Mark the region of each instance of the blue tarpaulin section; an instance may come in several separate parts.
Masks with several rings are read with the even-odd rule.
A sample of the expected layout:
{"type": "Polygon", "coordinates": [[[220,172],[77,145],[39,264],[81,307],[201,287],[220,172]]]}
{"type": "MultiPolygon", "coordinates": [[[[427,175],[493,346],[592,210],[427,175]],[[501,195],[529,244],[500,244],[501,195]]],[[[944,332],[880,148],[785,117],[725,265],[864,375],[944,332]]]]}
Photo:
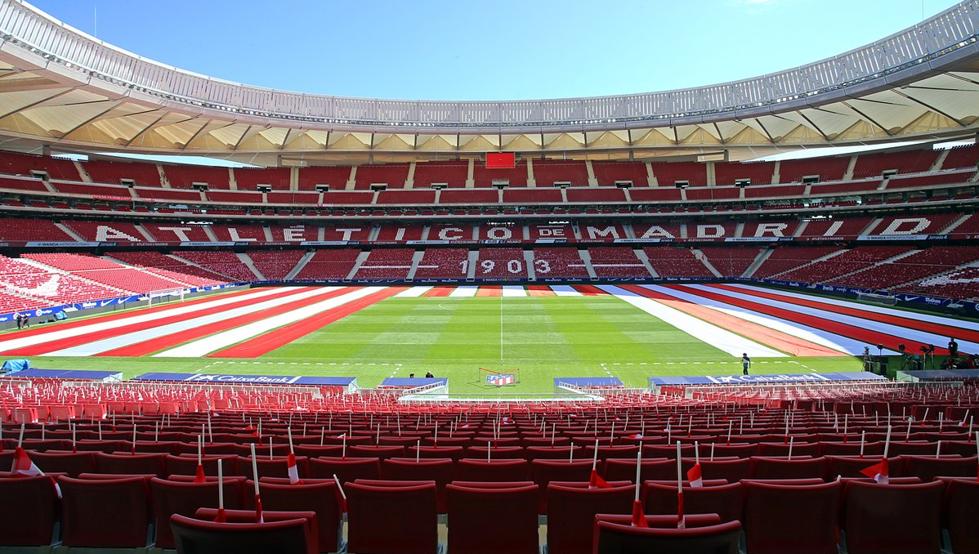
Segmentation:
{"type": "Polygon", "coordinates": [[[24,359],[7,359],[3,364],[0,370],[6,373],[14,373],[30,369],[30,364],[28,360],[24,359]]]}

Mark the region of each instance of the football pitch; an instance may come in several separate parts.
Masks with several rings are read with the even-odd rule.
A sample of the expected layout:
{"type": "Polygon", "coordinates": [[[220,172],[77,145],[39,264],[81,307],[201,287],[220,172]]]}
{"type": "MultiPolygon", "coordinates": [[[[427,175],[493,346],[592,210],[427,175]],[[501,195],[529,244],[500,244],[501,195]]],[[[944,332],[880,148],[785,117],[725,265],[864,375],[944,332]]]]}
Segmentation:
{"type": "MultiPolygon", "coordinates": [[[[663,375],[731,375],[741,373],[740,358],[713,345],[709,337],[696,337],[618,297],[610,294],[577,296],[403,297],[396,295],[379,300],[255,358],[220,357],[220,353],[204,357],[29,356],[34,367],[109,370],[122,372],[126,378],[153,371],[196,373],[356,376],[361,387],[374,387],[387,377],[425,376],[426,372],[449,379],[450,394],[503,395],[551,393],[555,377],[618,377],[627,387],[647,387],[649,377],[663,375]],[[488,384],[482,368],[518,375],[519,383],[500,387],[488,384]]],[[[860,359],[842,353],[836,356],[809,356],[753,357],[752,373],[795,373],[862,370],[860,359]]]]}

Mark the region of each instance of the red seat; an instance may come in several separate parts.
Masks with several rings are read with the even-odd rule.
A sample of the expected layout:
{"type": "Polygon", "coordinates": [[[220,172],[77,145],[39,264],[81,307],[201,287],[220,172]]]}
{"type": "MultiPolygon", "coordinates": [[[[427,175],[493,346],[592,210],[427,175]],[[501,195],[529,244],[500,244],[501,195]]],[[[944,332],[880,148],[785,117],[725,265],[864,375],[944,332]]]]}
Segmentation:
{"type": "Polygon", "coordinates": [[[347,447],[347,456],[352,457],[356,457],[385,459],[395,457],[403,457],[405,454],[405,447],[400,445],[355,445],[347,447]]]}
{"type": "Polygon", "coordinates": [[[309,458],[324,457],[338,457],[342,455],[342,446],[329,444],[321,446],[317,445],[301,444],[296,444],[294,449],[296,456],[305,456],[309,458]]]}
{"type": "Polygon", "coordinates": [[[488,462],[484,459],[473,459],[463,458],[456,463],[456,479],[468,481],[525,481],[529,479],[529,465],[525,459],[510,459],[492,460],[488,462]]]}
{"type": "MultiPolygon", "coordinates": [[[[645,459],[641,461],[641,479],[675,479],[677,464],[675,459],[645,459]]],[[[608,458],[605,463],[605,471],[603,477],[607,480],[626,480],[634,482],[636,475],[636,458],[608,458]]]]}
{"type": "MultiPolygon", "coordinates": [[[[150,480],[151,496],[156,527],[155,547],[171,549],[176,547],[169,523],[170,516],[174,513],[192,517],[198,508],[218,505],[218,481],[211,481],[200,483],[171,481],[154,478],[150,480]]],[[[224,495],[226,508],[233,509],[240,508],[244,482],[244,477],[224,479],[224,495]]]]}
{"type": "Polygon", "coordinates": [[[78,440],[74,448],[78,451],[113,452],[124,452],[130,450],[132,443],[122,440],[78,440]]]}
{"type": "Polygon", "coordinates": [[[749,477],[751,465],[750,458],[742,458],[744,459],[713,460],[701,459],[701,468],[703,479],[725,479],[729,482],[736,482],[749,477]]]}
{"type": "MultiPolygon", "coordinates": [[[[778,457],[789,455],[790,444],[786,442],[767,443],[763,443],[758,444],[757,455],[765,457],[778,457]]],[[[819,456],[821,453],[819,443],[802,443],[796,440],[791,445],[792,456],[819,456]]]]}
{"type": "MultiPolygon", "coordinates": [[[[232,522],[218,523],[211,520],[196,519],[176,514],[171,516],[170,523],[178,552],[182,554],[200,554],[212,552],[223,552],[241,554],[263,554],[269,552],[289,554],[311,554],[317,552],[310,535],[314,533],[316,514],[297,512],[267,512],[263,514],[265,523],[236,523],[232,522]]],[[[241,518],[255,518],[254,512],[250,512],[241,518]]]]}
{"type": "Polygon", "coordinates": [[[433,458],[459,460],[463,455],[464,450],[462,446],[422,446],[419,448],[415,446],[411,446],[407,448],[406,458],[411,458],[415,456],[417,452],[421,458],[433,458]]]}
{"type": "MultiPolygon", "coordinates": [[[[571,446],[528,446],[524,449],[528,459],[532,460],[551,459],[555,459],[567,461],[570,458],[571,446]]],[[[576,459],[581,461],[583,449],[579,446],[574,446],[576,459]]]]}
{"type": "Polygon", "coordinates": [[[54,526],[57,519],[57,498],[51,478],[46,476],[0,478],[0,518],[0,546],[42,546],[51,544],[54,526]]]}
{"type": "MultiPolygon", "coordinates": [[[[225,476],[241,475],[238,463],[239,457],[232,455],[206,455],[201,457],[201,462],[205,475],[213,476],[217,476],[217,463],[219,459],[222,460],[222,471],[225,476]]],[[[198,459],[196,455],[166,456],[165,461],[167,474],[171,476],[176,475],[195,475],[198,464],[198,459]]]]}
{"type": "Polygon", "coordinates": [[[782,554],[789,552],[804,554],[836,554],[840,535],[838,517],[842,485],[837,482],[813,485],[783,485],[746,482],[744,517],[747,549],[753,554],[782,554]]]}
{"type": "Polygon", "coordinates": [[[583,460],[570,463],[566,460],[546,459],[536,459],[531,461],[531,473],[533,482],[537,484],[541,492],[539,506],[540,513],[544,513],[546,509],[546,492],[548,484],[552,482],[574,482],[587,483],[590,477],[591,467],[591,461],[583,460]]]}
{"type": "Polygon", "coordinates": [[[396,481],[434,481],[438,492],[438,513],[445,513],[445,486],[452,482],[455,475],[455,465],[451,459],[422,458],[417,461],[413,458],[393,458],[381,461],[381,478],[396,481]]]}
{"type": "Polygon", "coordinates": [[[742,523],[736,521],[701,527],[686,526],[682,529],[663,527],[652,527],[644,528],[598,520],[595,524],[594,554],[642,554],[655,552],[693,554],[737,554],[742,523]]]}
{"type": "Polygon", "coordinates": [[[979,533],[975,533],[979,525],[979,513],[976,509],[979,504],[979,481],[971,479],[954,479],[944,480],[946,484],[943,512],[953,552],[957,554],[979,554],[979,533]]]}
{"type": "MultiPolygon", "coordinates": [[[[713,448],[713,453],[716,458],[732,457],[739,458],[749,458],[757,453],[757,444],[753,443],[748,444],[742,443],[733,443],[731,444],[716,444],[713,448]]],[[[707,458],[710,455],[711,449],[710,445],[702,444],[700,446],[702,460],[707,458]]]]}
{"type": "MultiPolygon", "coordinates": [[[[255,464],[260,477],[288,477],[287,456],[281,456],[270,458],[267,456],[256,456],[255,464]]],[[[300,477],[304,477],[309,475],[308,464],[308,459],[303,456],[296,456],[297,468],[300,477]]],[[[252,461],[250,457],[243,457],[239,456],[237,460],[237,467],[242,468],[239,472],[243,471],[251,478],[251,473],[252,461]]]]}
{"type": "Polygon", "coordinates": [[[551,485],[546,488],[548,522],[547,529],[547,538],[548,552],[552,554],[589,554],[592,548],[592,526],[596,514],[630,514],[634,495],[634,486],[628,486],[609,488],[581,488],[551,485]]]}
{"type": "Polygon", "coordinates": [[[161,477],[165,475],[165,460],[166,454],[159,453],[143,454],[109,454],[102,452],[97,452],[95,456],[97,471],[101,473],[118,474],[153,474],[161,477]]]}
{"type": "MultiPolygon", "coordinates": [[[[715,486],[695,487],[684,486],[684,513],[696,514],[713,513],[717,514],[722,522],[741,520],[743,518],[744,488],[740,483],[733,483],[715,486]]],[[[647,513],[654,514],[677,514],[677,486],[665,484],[651,484],[647,482],[645,489],[645,507],[647,513]]]]}
{"type": "Polygon", "coordinates": [[[977,472],[977,457],[965,458],[958,456],[944,456],[937,458],[933,456],[900,456],[896,475],[920,478],[924,482],[931,481],[940,476],[948,476],[975,477],[977,472]]]}
{"type": "Polygon", "coordinates": [[[470,554],[496,554],[502,552],[517,554],[537,554],[539,546],[538,532],[537,499],[538,489],[536,485],[508,488],[471,488],[451,484],[446,487],[448,499],[448,551],[470,554]]]}
{"type": "Polygon", "coordinates": [[[308,460],[308,474],[311,478],[326,479],[332,479],[335,474],[341,482],[354,481],[358,479],[378,479],[380,474],[380,467],[378,458],[313,458],[308,460]]]}
{"type": "Polygon", "coordinates": [[[822,479],[825,473],[826,464],[824,458],[789,459],[764,457],[751,457],[750,479],[793,479],[816,478],[822,479]]]}
{"type": "MultiPolygon", "coordinates": [[[[526,454],[525,449],[521,446],[494,446],[490,449],[490,457],[491,461],[499,459],[526,459],[526,454]]],[[[487,446],[470,446],[465,449],[464,457],[471,459],[487,460],[487,446]]]]}
{"type": "Polygon", "coordinates": [[[875,483],[849,482],[845,489],[844,524],[847,551],[852,554],[938,554],[941,548],[941,519],[942,499],[945,483],[939,482],[905,485],[883,485],[875,483]]]}
{"type": "MultiPolygon", "coordinates": [[[[333,479],[295,484],[289,484],[288,479],[260,478],[260,485],[263,508],[275,511],[306,511],[316,513],[318,525],[318,552],[334,552],[339,548],[342,511],[338,487],[333,479]]],[[[245,495],[246,505],[251,507],[254,502],[254,495],[245,495]]],[[[245,490],[252,490],[254,484],[249,481],[245,486],[245,490]]]]}
{"type": "Polygon", "coordinates": [[[91,480],[59,477],[59,483],[63,494],[62,543],[70,547],[144,547],[147,542],[147,527],[149,523],[148,493],[147,480],[141,477],[91,480]]]}
{"type": "Polygon", "coordinates": [[[365,554],[434,554],[438,547],[437,531],[436,488],[434,483],[404,487],[379,487],[347,482],[344,486],[347,497],[348,519],[348,551],[365,554]]]}
{"type": "MultiPolygon", "coordinates": [[[[47,473],[63,473],[73,477],[83,473],[96,471],[95,452],[64,452],[48,451],[46,452],[32,452],[30,456],[33,462],[43,471],[47,473]]],[[[6,469],[10,468],[9,462],[6,466],[0,466],[6,469]]]]}
{"type": "MultiPolygon", "coordinates": [[[[867,456],[863,458],[856,456],[826,456],[826,479],[830,480],[835,479],[839,476],[844,477],[866,477],[860,471],[879,462],[880,456],[875,457],[867,456]]],[[[898,458],[894,457],[888,458],[889,468],[898,468],[898,458]]]]}

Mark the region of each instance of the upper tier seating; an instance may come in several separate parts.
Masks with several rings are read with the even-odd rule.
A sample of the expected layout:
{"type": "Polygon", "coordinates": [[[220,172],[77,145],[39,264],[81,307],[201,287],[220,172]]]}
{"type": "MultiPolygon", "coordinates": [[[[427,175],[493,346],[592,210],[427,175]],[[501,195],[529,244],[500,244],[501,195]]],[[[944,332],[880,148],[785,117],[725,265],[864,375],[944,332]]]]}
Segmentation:
{"type": "Polygon", "coordinates": [[[775,168],[775,164],[771,162],[758,162],[750,163],[728,162],[717,162],[715,165],[715,183],[720,186],[723,185],[734,185],[737,180],[742,179],[750,179],[752,184],[768,184],[773,182],[772,178],[775,168]]]}
{"type": "Polygon", "coordinates": [[[592,166],[596,180],[600,186],[609,186],[614,185],[617,181],[628,182],[632,182],[634,187],[644,187],[649,186],[649,181],[645,163],[639,162],[611,162],[593,161],[592,166]]]}
{"type": "Polygon", "coordinates": [[[172,165],[166,164],[161,166],[171,187],[185,189],[190,189],[193,183],[206,183],[210,189],[230,189],[230,169],[222,167],[179,165],[172,165]]]}
{"type": "Polygon", "coordinates": [[[299,190],[308,191],[316,191],[316,185],[325,185],[329,186],[329,190],[334,191],[345,190],[353,168],[349,166],[324,166],[322,167],[308,167],[299,169],[299,180],[298,182],[299,190]]]}
{"type": "Polygon", "coordinates": [[[884,170],[896,170],[901,173],[927,172],[938,157],[938,151],[932,150],[917,149],[911,151],[859,154],[853,175],[855,179],[880,176],[884,170]]]}
{"type": "Polygon", "coordinates": [[[90,160],[83,165],[93,182],[98,183],[120,184],[124,180],[129,180],[140,186],[161,186],[160,175],[156,165],[151,163],[124,161],[90,160]]]}
{"type": "Polygon", "coordinates": [[[509,187],[526,187],[527,183],[527,175],[528,171],[526,161],[518,161],[513,169],[487,169],[484,163],[477,161],[474,165],[474,179],[475,187],[480,188],[489,188],[493,186],[494,182],[506,182],[509,187]]]}
{"type": "Polygon", "coordinates": [[[558,182],[565,182],[578,187],[588,185],[588,171],[584,161],[559,160],[533,160],[534,179],[538,187],[552,186],[558,182]]]}
{"type": "Polygon", "coordinates": [[[760,249],[754,248],[710,247],[701,247],[700,250],[707,258],[708,262],[723,276],[728,277],[741,277],[757,257],[760,249]]]}
{"type": "Polygon", "coordinates": [[[36,156],[11,152],[0,152],[0,173],[30,176],[33,171],[43,171],[52,179],[59,179],[77,181],[82,180],[73,162],[65,159],[42,156],[36,156]]]}
{"type": "Polygon", "coordinates": [[[449,188],[461,188],[465,187],[468,174],[469,161],[433,161],[431,162],[419,162],[415,164],[414,183],[414,188],[421,188],[429,187],[434,183],[443,183],[449,188]]]}
{"type": "Polygon", "coordinates": [[[409,164],[382,164],[380,165],[361,165],[356,167],[355,188],[359,190],[370,190],[372,184],[381,184],[386,185],[388,189],[399,189],[404,188],[409,169],[409,164]]]}
{"type": "Polygon", "coordinates": [[[238,190],[249,191],[253,191],[257,190],[258,185],[269,185],[274,190],[290,190],[290,168],[235,168],[233,171],[238,190]]]}

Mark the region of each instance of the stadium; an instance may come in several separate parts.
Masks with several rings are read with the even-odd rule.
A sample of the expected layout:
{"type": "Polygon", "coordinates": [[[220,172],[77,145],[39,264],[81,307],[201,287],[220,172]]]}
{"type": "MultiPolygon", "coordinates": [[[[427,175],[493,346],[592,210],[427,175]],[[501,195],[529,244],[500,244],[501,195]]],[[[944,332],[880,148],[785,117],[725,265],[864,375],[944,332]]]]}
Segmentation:
{"type": "Polygon", "coordinates": [[[0,553],[61,551],[437,553],[964,553],[979,552],[979,428],[973,427],[979,399],[979,0],[965,0],[875,42],[811,63],[741,80],[658,92],[525,100],[399,100],[321,95],[238,83],[157,62],[90,35],[23,1],[0,0],[0,499],[0,553]]]}

